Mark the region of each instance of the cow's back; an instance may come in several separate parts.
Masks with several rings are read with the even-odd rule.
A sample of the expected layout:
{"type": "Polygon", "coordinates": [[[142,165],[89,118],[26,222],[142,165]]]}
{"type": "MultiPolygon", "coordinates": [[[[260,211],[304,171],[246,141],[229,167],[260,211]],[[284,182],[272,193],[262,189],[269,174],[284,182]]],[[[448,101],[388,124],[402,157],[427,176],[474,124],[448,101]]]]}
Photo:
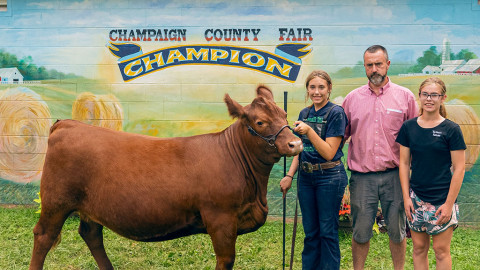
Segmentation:
{"type": "Polygon", "coordinates": [[[187,234],[205,232],[201,217],[201,210],[213,206],[234,209],[240,204],[244,187],[235,179],[235,175],[241,175],[240,168],[225,161],[229,159],[220,144],[218,135],[162,139],[130,133],[114,131],[88,125],[72,120],[64,120],[56,123],[52,128],[41,185],[42,200],[54,207],[62,206],[77,211],[91,219],[127,237],[139,240],[151,240],[164,237],[169,238],[169,234],[187,234]]]}

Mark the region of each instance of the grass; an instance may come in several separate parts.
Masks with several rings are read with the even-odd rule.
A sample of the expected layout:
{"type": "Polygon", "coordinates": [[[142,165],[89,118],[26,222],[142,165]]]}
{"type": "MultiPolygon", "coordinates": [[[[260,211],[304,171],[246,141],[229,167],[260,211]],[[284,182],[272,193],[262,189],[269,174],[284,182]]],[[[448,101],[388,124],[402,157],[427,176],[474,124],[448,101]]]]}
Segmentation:
{"type": "MultiPolygon", "coordinates": [[[[209,235],[197,235],[164,242],[152,243],[145,243],[132,241],[119,236],[105,228],[104,236],[107,253],[116,269],[215,269],[215,257],[209,235]]],[[[20,207],[8,208],[0,207],[0,241],[2,245],[0,252],[0,269],[9,270],[28,269],[33,243],[33,235],[32,230],[38,219],[35,207],[20,207]]],[[[235,269],[282,269],[282,220],[268,220],[266,224],[257,231],[249,234],[239,236],[236,247],[236,258],[235,269]]],[[[66,222],[62,231],[62,241],[57,248],[49,252],[44,269],[97,269],[96,264],[87,247],[77,232],[79,221],[77,217],[71,217],[66,222]]],[[[454,269],[477,269],[480,264],[480,258],[477,254],[480,235],[475,228],[461,227],[455,231],[452,243],[452,256],[454,269]]],[[[388,237],[384,234],[378,234],[372,238],[370,251],[366,265],[366,269],[393,269],[388,248],[388,237]]],[[[341,261],[341,269],[352,269],[351,248],[351,232],[342,230],[339,235],[342,256],[341,261]]],[[[301,251],[303,247],[303,231],[300,222],[297,235],[294,262],[294,269],[301,269],[301,251]]],[[[287,270],[290,256],[290,246],[293,225],[290,221],[287,225],[287,250],[286,254],[287,270]]],[[[412,252],[411,240],[408,240],[406,269],[413,269],[411,256],[412,252]]],[[[435,268],[433,251],[429,250],[430,268],[435,268]]]]}

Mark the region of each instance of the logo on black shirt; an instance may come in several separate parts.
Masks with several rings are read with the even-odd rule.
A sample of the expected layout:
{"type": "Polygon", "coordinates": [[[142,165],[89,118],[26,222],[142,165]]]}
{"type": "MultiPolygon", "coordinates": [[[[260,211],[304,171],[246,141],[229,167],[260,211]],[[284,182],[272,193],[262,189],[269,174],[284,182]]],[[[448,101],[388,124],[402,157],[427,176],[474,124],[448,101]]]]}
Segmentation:
{"type": "Polygon", "coordinates": [[[432,135],[436,137],[441,137],[442,133],[443,132],[433,130],[433,134],[432,135]]]}

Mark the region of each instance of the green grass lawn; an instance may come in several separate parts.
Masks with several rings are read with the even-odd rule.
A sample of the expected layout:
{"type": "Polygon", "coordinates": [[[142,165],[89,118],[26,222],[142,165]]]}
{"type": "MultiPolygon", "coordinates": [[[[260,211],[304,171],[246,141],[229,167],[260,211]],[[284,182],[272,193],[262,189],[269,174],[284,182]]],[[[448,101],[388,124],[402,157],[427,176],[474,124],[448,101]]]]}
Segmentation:
{"type": "MultiPolygon", "coordinates": [[[[164,242],[152,243],[145,243],[132,241],[119,236],[109,230],[104,229],[106,251],[116,269],[215,269],[215,255],[208,235],[197,235],[164,242]]],[[[28,269],[33,243],[33,235],[32,230],[38,219],[38,214],[34,213],[36,209],[32,207],[24,207],[6,208],[0,207],[0,242],[2,246],[0,250],[0,269],[6,270],[28,269]]],[[[249,234],[239,236],[236,247],[236,258],[235,269],[282,269],[282,222],[277,220],[268,220],[266,224],[257,231],[249,234]]],[[[65,224],[62,233],[62,241],[59,246],[48,254],[44,269],[97,269],[96,264],[87,247],[77,232],[79,222],[78,218],[70,217],[65,224]]],[[[453,269],[477,269],[480,264],[479,250],[480,234],[477,229],[461,227],[454,232],[452,247],[453,269]]],[[[393,269],[388,248],[388,237],[384,234],[376,234],[372,239],[370,252],[367,261],[366,269],[393,269]]],[[[342,257],[341,262],[341,269],[352,269],[351,248],[351,232],[341,230],[340,235],[342,257]]],[[[294,261],[294,269],[301,269],[301,251],[303,247],[303,231],[300,223],[298,230],[294,261]]],[[[293,224],[287,223],[287,264],[290,257],[290,247],[293,224]]],[[[412,252],[412,242],[408,239],[406,269],[413,269],[411,256],[412,252]]],[[[435,268],[433,250],[429,254],[431,268],[435,268]]]]}

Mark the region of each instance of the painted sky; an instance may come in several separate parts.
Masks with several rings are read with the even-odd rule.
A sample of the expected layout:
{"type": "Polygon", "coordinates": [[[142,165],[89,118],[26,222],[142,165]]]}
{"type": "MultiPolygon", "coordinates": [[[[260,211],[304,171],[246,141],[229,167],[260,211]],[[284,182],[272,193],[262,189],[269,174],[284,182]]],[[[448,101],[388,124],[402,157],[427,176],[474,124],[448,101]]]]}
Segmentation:
{"type": "MultiPolygon", "coordinates": [[[[156,28],[187,28],[188,40],[183,44],[206,43],[203,32],[208,28],[261,28],[260,43],[242,42],[241,46],[274,46],[279,44],[278,27],[311,27],[314,32],[313,45],[315,62],[331,66],[330,70],[343,66],[353,65],[360,60],[365,48],[373,44],[384,44],[389,50],[393,62],[413,62],[433,44],[440,50],[444,38],[449,38],[454,53],[466,48],[480,56],[480,39],[477,34],[480,23],[480,7],[477,0],[445,0],[433,1],[413,0],[408,2],[397,0],[380,1],[370,0],[332,0],[325,4],[319,0],[274,1],[275,7],[270,0],[259,0],[227,2],[222,0],[198,1],[129,0],[89,1],[50,0],[34,1],[9,1],[9,8],[12,16],[0,16],[0,33],[0,48],[19,57],[32,56],[37,65],[93,78],[93,72],[87,67],[104,63],[109,29],[156,28]]],[[[155,43],[151,50],[177,44],[167,43],[155,43]]]]}

